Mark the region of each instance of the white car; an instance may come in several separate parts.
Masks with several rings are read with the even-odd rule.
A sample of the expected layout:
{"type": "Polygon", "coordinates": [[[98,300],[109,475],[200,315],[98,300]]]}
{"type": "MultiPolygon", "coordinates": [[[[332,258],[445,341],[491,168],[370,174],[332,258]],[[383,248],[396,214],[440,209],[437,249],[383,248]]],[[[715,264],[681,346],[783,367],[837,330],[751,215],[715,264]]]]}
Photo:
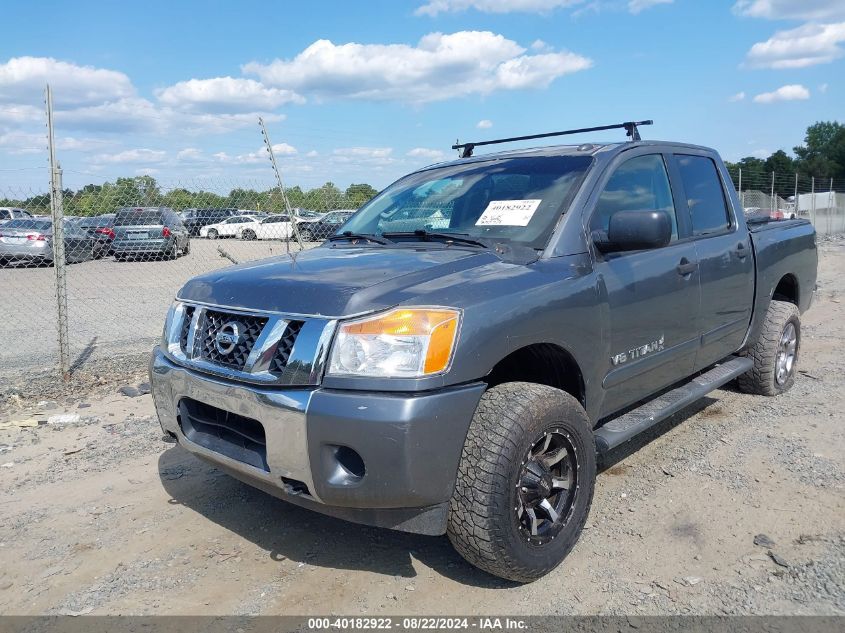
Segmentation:
{"type": "Polygon", "coordinates": [[[265,217],[259,222],[252,224],[244,225],[237,235],[242,239],[246,240],[263,239],[281,239],[285,240],[290,239],[292,232],[290,219],[287,214],[278,214],[265,217]]]}
{"type": "Polygon", "coordinates": [[[264,219],[263,215],[254,214],[252,215],[241,215],[233,216],[221,222],[205,226],[201,228],[199,233],[200,237],[211,239],[216,239],[222,237],[241,237],[242,232],[248,227],[256,226],[264,219]]]}

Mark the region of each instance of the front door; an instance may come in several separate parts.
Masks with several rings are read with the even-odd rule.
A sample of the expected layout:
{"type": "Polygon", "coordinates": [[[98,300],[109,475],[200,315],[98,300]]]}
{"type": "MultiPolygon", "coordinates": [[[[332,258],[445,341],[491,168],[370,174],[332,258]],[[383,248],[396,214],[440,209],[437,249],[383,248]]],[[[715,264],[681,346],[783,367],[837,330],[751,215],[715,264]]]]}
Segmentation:
{"type": "Polygon", "coordinates": [[[609,357],[601,360],[606,366],[602,387],[606,391],[601,415],[608,415],[692,374],[698,344],[697,321],[699,309],[699,276],[695,246],[690,240],[684,240],[688,228],[685,222],[679,221],[663,154],[647,153],[635,156],[618,165],[610,176],[597,200],[590,222],[590,231],[607,230],[610,217],[618,211],[662,211],[670,216],[673,227],[672,241],[665,247],[646,250],[598,255],[595,269],[599,286],[606,293],[609,357]]]}

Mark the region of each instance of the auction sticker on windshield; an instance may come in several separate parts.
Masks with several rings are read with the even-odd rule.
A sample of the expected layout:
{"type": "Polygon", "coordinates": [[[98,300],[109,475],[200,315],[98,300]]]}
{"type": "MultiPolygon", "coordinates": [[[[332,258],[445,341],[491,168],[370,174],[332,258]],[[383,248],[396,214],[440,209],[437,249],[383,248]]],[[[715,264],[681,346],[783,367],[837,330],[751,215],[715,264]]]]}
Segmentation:
{"type": "Polygon", "coordinates": [[[476,226],[527,226],[542,201],[538,199],[528,200],[492,200],[476,222],[476,226]]]}

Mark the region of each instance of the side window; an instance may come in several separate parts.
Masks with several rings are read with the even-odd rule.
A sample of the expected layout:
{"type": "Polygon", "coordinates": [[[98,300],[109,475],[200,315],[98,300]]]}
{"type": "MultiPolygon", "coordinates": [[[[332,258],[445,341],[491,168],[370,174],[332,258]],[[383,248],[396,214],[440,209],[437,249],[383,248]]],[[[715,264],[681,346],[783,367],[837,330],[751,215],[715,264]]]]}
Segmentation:
{"type": "Polygon", "coordinates": [[[9,210],[1,209],[0,210],[0,219],[10,219],[11,217],[11,213],[9,210]]]}
{"type": "Polygon", "coordinates": [[[724,232],[730,228],[731,222],[721,181],[715,164],[710,158],[702,156],[684,155],[676,155],[677,161],[691,216],[693,235],[698,236],[724,232]]]}
{"type": "Polygon", "coordinates": [[[618,167],[608,181],[596,205],[590,224],[591,231],[598,230],[607,231],[611,216],[620,211],[641,211],[645,212],[662,211],[669,215],[672,226],[672,242],[678,239],[677,219],[668,176],[662,156],[658,154],[651,154],[630,159],[618,167]]]}

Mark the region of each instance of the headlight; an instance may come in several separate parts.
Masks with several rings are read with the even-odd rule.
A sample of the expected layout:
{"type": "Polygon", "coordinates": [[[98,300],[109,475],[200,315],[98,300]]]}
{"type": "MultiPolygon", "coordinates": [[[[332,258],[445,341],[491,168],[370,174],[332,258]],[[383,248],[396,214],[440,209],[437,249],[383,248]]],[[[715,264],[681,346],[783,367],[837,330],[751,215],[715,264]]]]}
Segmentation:
{"type": "Polygon", "coordinates": [[[458,310],[442,308],[399,308],[384,314],[343,323],[339,329],[332,351],[328,374],[379,377],[394,377],[415,378],[442,373],[449,369],[459,328],[461,315],[458,310]]]}

